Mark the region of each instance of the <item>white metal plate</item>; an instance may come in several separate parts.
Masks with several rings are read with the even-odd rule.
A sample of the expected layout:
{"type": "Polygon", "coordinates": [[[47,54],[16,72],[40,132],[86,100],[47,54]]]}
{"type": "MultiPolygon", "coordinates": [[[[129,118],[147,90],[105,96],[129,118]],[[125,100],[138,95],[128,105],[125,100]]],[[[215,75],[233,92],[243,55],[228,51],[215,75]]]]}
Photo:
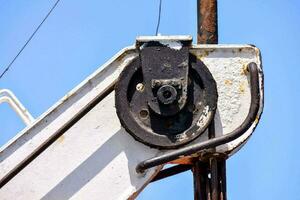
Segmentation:
{"type": "Polygon", "coordinates": [[[218,97],[218,106],[215,118],[216,137],[227,134],[237,128],[245,119],[249,111],[251,100],[249,75],[247,72],[247,65],[251,62],[256,63],[259,69],[260,108],[256,120],[248,130],[247,132],[237,139],[227,144],[221,146],[217,148],[217,152],[224,153],[231,155],[239,149],[247,140],[251,135],[257,125],[263,110],[263,75],[261,57],[259,49],[251,45],[197,45],[190,51],[204,62],[204,63],[209,69],[217,83],[218,97]]]}

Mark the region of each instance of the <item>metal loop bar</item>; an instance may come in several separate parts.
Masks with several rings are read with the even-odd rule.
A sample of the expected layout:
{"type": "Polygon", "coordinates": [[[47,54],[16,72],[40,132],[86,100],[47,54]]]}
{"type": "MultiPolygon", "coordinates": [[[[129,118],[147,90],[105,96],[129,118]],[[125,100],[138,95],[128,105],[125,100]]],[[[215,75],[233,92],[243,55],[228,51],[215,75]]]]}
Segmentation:
{"type": "Polygon", "coordinates": [[[11,91],[6,89],[0,89],[0,104],[4,102],[7,102],[10,106],[18,115],[23,121],[26,125],[27,125],[31,124],[34,120],[34,119],[30,113],[25,108],[21,103],[11,91]]]}
{"type": "Polygon", "coordinates": [[[239,137],[248,130],[256,119],[259,109],[260,100],[259,83],[259,79],[258,68],[256,64],[252,62],[248,64],[248,70],[250,74],[251,96],[251,103],[247,117],[241,125],[233,131],[225,135],[202,142],[176,150],[171,151],[163,155],[162,155],[148,159],[142,162],[137,165],[136,170],[138,173],[142,173],[145,170],[152,167],[166,163],[184,156],[187,156],[198,152],[202,150],[216,147],[232,141],[239,137]]]}

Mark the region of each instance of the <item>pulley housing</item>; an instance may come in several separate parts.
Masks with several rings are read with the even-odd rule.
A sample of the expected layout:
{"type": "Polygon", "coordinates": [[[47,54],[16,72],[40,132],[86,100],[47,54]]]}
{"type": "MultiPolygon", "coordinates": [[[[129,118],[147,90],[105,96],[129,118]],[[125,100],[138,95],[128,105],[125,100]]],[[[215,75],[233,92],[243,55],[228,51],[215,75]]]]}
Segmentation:
{"type": "Polygon", "coordinates": [[[174,148],[189,143],[203,133],[207,128],[214,116],[217,106],[217,101],[218,97],[216,83],[209,70],[201,60],[189,52],[192,40],[191,37],[183,37],[174,39],[166,38],[144,38],[142,37],[137,39],[137,48],[139,56],[134,59],[125,68],[120,75],[115,88],[116,96],[115,101],[118,116],[123,127],[137,140],[149,146],[159,148],[174,148]]]}

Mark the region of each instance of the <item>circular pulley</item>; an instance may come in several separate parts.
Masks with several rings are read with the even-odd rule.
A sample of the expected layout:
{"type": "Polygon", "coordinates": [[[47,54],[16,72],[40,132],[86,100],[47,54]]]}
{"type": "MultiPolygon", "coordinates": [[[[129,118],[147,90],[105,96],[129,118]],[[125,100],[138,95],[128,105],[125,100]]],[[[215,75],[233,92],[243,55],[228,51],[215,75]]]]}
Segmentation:
{"type": "Polygon", "coordinates": [[[205,131],[213,118],[217,105],[217,91],[216,84],[211,74],[205,65],[198,59],[192,55],[190,55],[188,67],[187,94],[184,105],[179,109],[180,97],[178,93],[182,93],[178,84],[171,81],[164,81],[157,87],[153,88],[154,92],[154,99],[162,112],[153,110],[150,105],[147,93],[145,80],[142,70],[141,58],[137,57],[121,72],[115,90],[116,94],[115,99],[117,114],[123,127],[137,140],[151,147],[168,149],[177,147],[188,143],[195,139],[205,131]],[[170,109],[171,115],[167,114],[170,109]]]}

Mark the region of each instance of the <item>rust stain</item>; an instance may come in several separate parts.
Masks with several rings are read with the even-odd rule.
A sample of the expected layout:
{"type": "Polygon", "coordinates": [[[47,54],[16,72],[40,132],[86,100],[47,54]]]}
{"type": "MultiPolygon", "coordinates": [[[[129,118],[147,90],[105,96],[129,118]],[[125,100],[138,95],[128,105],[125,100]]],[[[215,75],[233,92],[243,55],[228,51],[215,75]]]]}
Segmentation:
{"type": "Polygon", "coordinates": [[[194,54],[199,60],[201,60],[206,57],[211,53],[215,51],[215,49],[206,49],[200,52],[200,53],[196,55],[194,54]]]}
{"type": "Polygon", "coordinates": [[[65,137],[66,136],[62,135],[57,139],[57,143],[63,143],[65,138],[65,137]]]}
{"type": "Polygon", "coordinates": [[[256,116],[255,121],[256,124],[258,124],[259,120],[259,116],[256,116]]]}
{"type": "Polygon", "coordinates": [[[67,93],[62,99],[62,103],[66,102],[70,97],[71,95],[72,97],[73,93],[67,93]]]}
{"type": "Polygon", "coordinates": [[[247,75],[248,73],[248,68],[247,64],[243,64],[242,70],[241,71],[241,75],[247,75]]]}
{"type": "Polygon", "coordinates": [[[245,84],[243,83],[241,83],[239,87],[239,89],[240,93],[244,93],[245,91],[245,84]]]}
{"type": "Polygon", "coordinates": [[[232,85],[233,84],[232,80],[230,80],[228,79],[224,81],[225,85],[232,85]]]}
{"type": "Polygon", "coordinates": [[[192,164],[193,162],[193,158],[190,156],[185,156],[187,157],[180,158],[176,160],[169,162],[171,164],[192,164]]]}
{"type": "Polygon", "coordinates": [[[119,55],[116,59],[117,62],[122,62],[124,58],[128,55],[128,53],[126,50],[123,54],[119,55]]]}

